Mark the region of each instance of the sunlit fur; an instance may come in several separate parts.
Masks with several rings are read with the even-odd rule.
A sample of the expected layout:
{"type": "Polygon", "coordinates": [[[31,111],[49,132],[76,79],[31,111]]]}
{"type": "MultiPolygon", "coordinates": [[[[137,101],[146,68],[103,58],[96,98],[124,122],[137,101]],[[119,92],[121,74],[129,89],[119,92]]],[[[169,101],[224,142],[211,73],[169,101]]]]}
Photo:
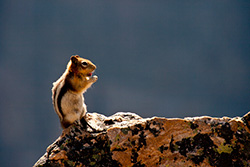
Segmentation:
{"type": "Polygon", "coordinates": [[[67,66],[67,68],[61,77],[57,81],[53,83],[52,94],[52,99],[54,108],[60,119],[61,124],[63,128],[67,128],[68,126],[72,124],[76,121],[80,121],[81,118],[86,115],[87,109],[84,100],[83,94],[91,85],[97,81],[98,77],[96,76],[92,76],[92,74],[97,67],[90,61],[82,58],[77,55],[72,56],[67,66]],[[82,62],[86,62],[88,64],[83,66],[82,62]]]}

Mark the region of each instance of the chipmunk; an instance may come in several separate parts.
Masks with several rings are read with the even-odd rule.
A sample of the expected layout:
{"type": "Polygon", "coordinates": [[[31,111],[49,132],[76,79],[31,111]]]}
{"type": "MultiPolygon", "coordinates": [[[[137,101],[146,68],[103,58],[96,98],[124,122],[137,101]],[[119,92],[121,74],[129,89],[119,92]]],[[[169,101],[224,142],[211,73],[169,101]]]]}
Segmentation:
{"type": "Polygon", "coordinates": [[[62,75],[57,81],[53,83],[52,94],[52,99],[54,108],[58,116],[59,116],[62,128],[64,129],[68,127],[76,121],[80,122],[80,121],[85,115],[87,111],[86,105],[84,101],[83,93],[94,83],[99,79],[96,75],[92,76],[93,72],[95,71],[96,67],[91,61],[80,57],[77,54],[71,57],[69,62],[65,71],[62,75]]]}

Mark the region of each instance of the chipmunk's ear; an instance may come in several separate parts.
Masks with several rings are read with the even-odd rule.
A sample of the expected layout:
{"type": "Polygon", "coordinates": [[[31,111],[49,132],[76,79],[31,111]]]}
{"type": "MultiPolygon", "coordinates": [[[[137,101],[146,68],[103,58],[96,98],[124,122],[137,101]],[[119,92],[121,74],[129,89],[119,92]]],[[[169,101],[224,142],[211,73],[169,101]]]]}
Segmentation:
{"type": "Polygon", "coordinates": [[[76,64],[78,61],[77,57],[78,58],[80,57],[77,55],[73,55],[75,56],[71,56],[71,59],[72,63],[76,64]]]}

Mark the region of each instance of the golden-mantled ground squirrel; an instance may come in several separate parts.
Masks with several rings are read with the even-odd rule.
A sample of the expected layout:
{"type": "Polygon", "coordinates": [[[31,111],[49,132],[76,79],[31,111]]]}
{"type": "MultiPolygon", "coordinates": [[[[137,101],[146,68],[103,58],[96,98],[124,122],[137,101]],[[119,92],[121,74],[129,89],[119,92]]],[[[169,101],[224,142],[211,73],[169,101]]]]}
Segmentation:
{"type": "Polygon", "coordinates": [[[92,76],[92,74],[97,67],[90,61],[82,58],[77,55],[71,57],[66,70],[63,74],[57,81],[53,83],[52,94],[52,99],[54,108],[60,119],[61,124],[62,128],[66,128],[72,124],[76,121],[80,122],[80,121],[85,115],[87,111],[86,105],[84,101],[83,93],[94,83],[97,81],[98,77],[96,76],[92,76]]]}

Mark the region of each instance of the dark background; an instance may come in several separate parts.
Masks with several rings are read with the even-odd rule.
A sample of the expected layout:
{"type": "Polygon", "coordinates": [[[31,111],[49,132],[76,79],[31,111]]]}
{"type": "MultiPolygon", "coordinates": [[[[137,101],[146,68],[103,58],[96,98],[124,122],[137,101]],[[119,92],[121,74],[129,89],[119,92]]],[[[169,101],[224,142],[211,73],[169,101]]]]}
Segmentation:
{"type": "Polygon", "coordinates": [[[93,61],[97,66],[96,74],[100,78],[85,95],[89,112],[97,112],[107,115],[111,115],[118,111],[132,111],[144,117],[160,116],[165,117],[181,117],[207,115],[217,117],[227,116],[232,117],[244,115],[250,108],[250,6],[250,2],[245,0],[231,1],[194,1],[94,1],[76,0],[72,1],[60,0],[28,0],[24,1],[14,0],[0,0],[0,84],[1,96],[0,105],[1,109],[0,122],[0,166],[31,166],[44,154],[47,147],[61,134],[61,130],[58,117],[54,111],[51,100],[51,92],[52,84],[64,71],[71,55],[78,54],[93,61]]]}

